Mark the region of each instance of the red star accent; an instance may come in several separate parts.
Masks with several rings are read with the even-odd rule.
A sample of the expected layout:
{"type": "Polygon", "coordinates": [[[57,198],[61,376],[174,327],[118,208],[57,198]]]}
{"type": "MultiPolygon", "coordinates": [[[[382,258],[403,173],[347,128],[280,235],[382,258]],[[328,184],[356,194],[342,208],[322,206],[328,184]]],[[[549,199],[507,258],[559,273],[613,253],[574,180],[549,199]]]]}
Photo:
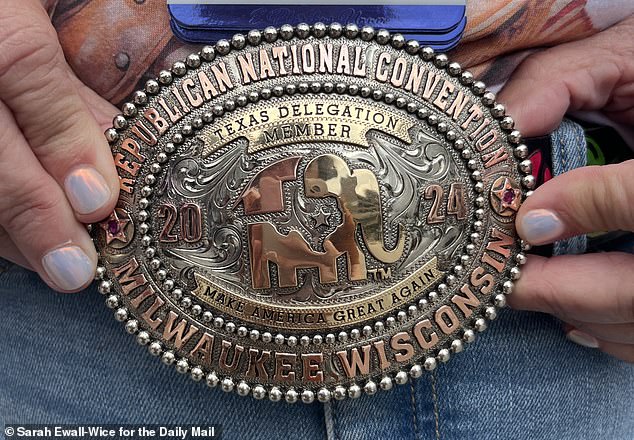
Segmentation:
{"type": "Polygon", "coordinates": [[[99,224],[101,228],[105,231],[106,240],[106,244],[110,244],[114,240],[118,240],[124,243],[127,243],[129,239],[125,233],[126,227],[130,221],[129,219],[121,219],[118,214],[116,210],[111,213],[108,219],[104,220],[99,224]]]}
{"type": "Polygon", "coordinates": [[[512,182],[509,178],[505,178],[503,184],[500,189],[492,191],[493,193],[500,202],[500,207],[502,212],[506,210],[506,209],[510,209],[514,211],[518,211],[521,201],[521,191],[514,186],[512,182]]]}

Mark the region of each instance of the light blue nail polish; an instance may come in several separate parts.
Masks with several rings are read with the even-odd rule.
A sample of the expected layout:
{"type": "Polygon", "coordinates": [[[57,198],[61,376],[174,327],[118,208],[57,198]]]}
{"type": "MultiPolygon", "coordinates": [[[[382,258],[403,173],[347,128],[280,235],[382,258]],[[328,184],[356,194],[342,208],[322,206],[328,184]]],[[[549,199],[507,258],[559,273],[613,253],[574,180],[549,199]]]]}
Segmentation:
{"type": "Polygon", "coordinates": [[[51,279],[60,289],[70,291],[75,290],[80,288],[90,281],[94,276],[94,267],[92,261],[80,247],[76,246],[65,246],[53,250],[47,253],[42,259],[42,264],[47,274],[51,279]]]}
{"type": "Polygon", "coordinates": [[[556,214],[551,211],[543,209],[537,209],[528,212],[522,219],[521,224],[521,233],[523,238],[531,244],[538,245],[549,243],[561,237],[565,230],[564,225],[556,214]]]}
{"type": "Polygon", "coordinates": [[[80,214],[89,214],[101,208],[110,199],[111,191],[102,175],[96,169],[86,166],[77,168],[67,175],[64,184],[65,191],[68,198],[75,211],[80,214]]]}

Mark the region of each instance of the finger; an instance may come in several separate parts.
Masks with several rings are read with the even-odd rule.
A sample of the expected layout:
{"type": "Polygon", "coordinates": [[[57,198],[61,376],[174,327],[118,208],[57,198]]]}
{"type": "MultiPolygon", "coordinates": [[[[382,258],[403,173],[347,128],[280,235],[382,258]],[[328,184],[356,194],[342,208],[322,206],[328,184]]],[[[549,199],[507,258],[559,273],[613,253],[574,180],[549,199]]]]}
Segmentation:
{"type": "Polygon", "coordinates": [[[613,230],[634,230],[634,159],[617,165],[597,166],[580,168],[558,176],[542,185],[525,202],[518,213],[516,224],[519,235],[528,242],[535,245],[545,244],[560,239],[585,233],[613,230]]]}
{"type": "Polygon", "coordinates": [[[37,0],[4,0],[10,3],[3,8],[5,18],[0,30],[0,98],[9,106],[33,151],[46,170],[61,186],[80,220],[84,222],[96,221],[108,215],[115,205],[118,194],[118,181],[111,154],[99,126],[79,93],[77,85],[65,60],[55,32],[46,13],[37,0]]]}
{"type": "Polygon", "coordinates": [[[34,270],[28,261],[22,254],[17,247],[13,242],[8,234],[4,229],[0,227],[0,258],[10,261],[29,270],[34,270]]]}
{"type": "Polygon", "coordinates": [[[575,322],[577,321],[568,323],[574,327],[568,332],[568,336],[572,330],[576,329],[578,333],[583,333],[591,338],[600,339],[609,342],[628,344],[634,344],[634,323],[602,324],[575,322]]]}
{"type": "Polygon", "coordinates": [[[52,288],[63,291],[77,291],[88,285],[93,279],[97,258],[96,252],[84,225],[78,222],[61,188],[50,175],[46,172],[33,154],[14,121],[7,107],[0,102],[0,120],[2,124],[0,132],[0,219],[0,225],[7,232],[19,251],[29,263],[52,288]]]}
{"type": "Polygon", "coordinates": [[[634,363],[634,345],[628,344],[623,344],[599,340],[599,349],[604,352],[610,355],[629,363],[634,363]]]}
{"type": "Polygon", "coordinates": [[[561,256],[550,258],[531,256],[522,270],[522,277],[518,281],[513,293],[508,298],[509,305],[516,309],[537,311],[552,314],[566,321],[579,321],[587,323],[634,323],[634,254],[615,253],[592,254],[573,256],[561,256]]]}
{"type": "Polygon", "coordinates": [[[617,121],[630,124],[634,123],[634,65],[631,40],[622,36],[634,34],[634,16],[618,24],[589,38],[556,46],[529,56],[518,68],[499,95],[499,101],[504,103],[515,120],[517,126],[525,136],[541,135],[553,131],[560,123],[565,113],[570,110],[603,110],[617,121]]]}
{"type": "Polygon", "coordinates": [[[569,340],[579,345],[589,348],[596,348],[610,355],[630,363],[634,363],[634,346],[630,343],[616,342],[598,338],[585,332],[575,328],[572,328],[567,332],[566,336],[569,340]]]}

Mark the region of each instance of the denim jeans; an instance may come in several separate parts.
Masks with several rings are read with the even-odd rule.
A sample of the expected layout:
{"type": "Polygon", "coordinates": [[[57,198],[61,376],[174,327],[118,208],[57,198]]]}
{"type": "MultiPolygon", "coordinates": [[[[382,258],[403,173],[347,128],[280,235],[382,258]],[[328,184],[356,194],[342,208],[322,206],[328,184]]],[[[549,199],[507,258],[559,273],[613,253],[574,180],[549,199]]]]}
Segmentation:
{"type": "MultiPolygon", "coordinates": [[[[483,439],[634,439],[634,367],[595,350],[578,346],[565,339],[561,323],[549,315],[504,310],[480,339],[433,373],[375,396],[324,404],[292,404],[258,401],[204,386],[164,366],[134,341],[112,317],[94,286],[79,294],[57,294],[49,290],[35,274],[0,260],[0,429],[4,423],[127,423],[222,424],[224,439],[483,439]]],[[[572,134],[563,130],[557,144],[576,157],[565,162],[583,164],[576,147],[564,147],[578,132],[572,127],[572,134]]]]}

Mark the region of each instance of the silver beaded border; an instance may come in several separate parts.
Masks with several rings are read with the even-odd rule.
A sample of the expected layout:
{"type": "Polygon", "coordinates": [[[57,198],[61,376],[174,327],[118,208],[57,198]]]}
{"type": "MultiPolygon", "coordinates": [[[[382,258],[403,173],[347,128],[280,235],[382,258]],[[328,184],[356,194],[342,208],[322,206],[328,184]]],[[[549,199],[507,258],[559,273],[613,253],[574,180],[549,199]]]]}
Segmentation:
{"type": "MultiPolygon", "coordinates": [[[[180,77],[186,74],[188,69],[196,69],[205,61],[213,61],[218,53],[220,57],[229,54],[232,49],[242,49],[248,44],[256,46],[263,40],[269,42],[294,38],[323,37],[374,40],[381,45],[389,44],[396,49],[403,49],[411,55],[418,55],[425,61],[432,61],[437,68],[443,69],[478,96],[505,133],[510,144],[514,146],[514,155],[521,160],[519,167],[524,197],[530,196],[535,185],[531,163],[527,158],[528,150],[521,142],[521,133],[514,129],[514,120],[505,114],[504,106],[495,102],[495,94],[487,90],[483,82],[475,81],[471,72],[463,71],[459,63],[450,63],[446,55],[436,54],[431,48],[421,47],[417,40],[407,40],[400,34],[392,34],[384,29],[376,30],[368,26],[361,28],[354,24],[345,25],[316,23],[312,26],[305,24],[268,27],[262,31],[252,30],[245,36],[237,33],[231,40],[220,40],[213,46],[204,46],[201,51],[173,64],[171,71],[161,71],[158,78],[146,81],[145,90],[134,92],[132,101],[122,104],[122,113],[113,118],[113,127],[105,131],[105,137],[111,145],[119,140],[119,131],[127,128],[129,120],[137,115],[138,107],[147,103],[149,95],[158,94],[163,87],[172,83],[174,76],[180,77]]],[[[126,332],[136,335],[138,344],[147,345],[152,355],[161,357],[162,362],[167,365],[175,364],[176,370],[183,375],[189,372],[192,380],[201,381],[204,377],[208,386],[214,387],[219,384],[223,391],[230,392],[235,389],[239,395],[263,399],[268,394],[270,401],[279,401],[312,403],[316,399],[320,402],[360,397],[363,393],[373,396],[379,389],[390,390],[394,383],[403,384],[436,368],[438,362],[447,362],[452,355],[463,351],[463,343],[473,343],[477,333],[487,329],[487,320],[495,320],[498,309],[506,306],[506,295],[512,294],[514,283],[521,275],[520,266],[526,263],[526,256],[521,252],[515,256],[515,264],[509,271],[509,277],[502,284],[502,291],[494,296],[491,304],[484,309],[484,315],[474,314],[473,329],[465,328],[461,338],[452,339],[447,348],[436,349],[436,356],[427,357],[421,364],[413,362],[408,363],[409,371],[400,370],[396,373],[382,375],[378,385],[371,376],[362,388],[355,383],[346,387],[339,385],[330,390],[324,386],[315,393],[310,388],[298,391],[291,387],[284,392],[276,385],[267,390],[263,385],[250,386],[244,380],[235,385],[230,376],[223,377],[212,371],[206,374],[200,366],[190,366],[186,357],[177,360],[173,350],[164,351],[161,341],[152,340],[148,332],[140,328],[138,320],[129,318],[128,309],[119,306],[119,296],[112,293],[112,282],[107,279],[105,266],[97,266],[96,279],[100,281],[98,291],[106,297],[106,305],[114,311],[115,320],[125,323],[126,332]]],[[[273,96],[320,91],[357,94],[404,108],[432,126],[457,150],[462,150],[461,155],[467,162],[467,168],[475,169],[476,163],[470,160],[470,152],[443,121],[402,97],[391,96],[379,90],[365,90],[353,84],[332,84],[332,90],[328,83],[300,83],[276,87],[225,101],[224,106],[216,105],[208,117],[194,118],[191,125],[185,125],[156,157],[156,162],[152,163],[141,192],[144,198],[139,201],[139,232],[145,234],[149,231],[147,207],[157,173],[161,172],[161,166],[186,138],[224,112],[273,96]]],[[[177,288],[164,269],[160,269],[160,260],[154,260],[155,249],[150,246],[153,238],[144,234],[140,242],[146,247],[145,255],[165,289],[186,308],[191,307],[194,317],[203,313],[199,305],[191,305],[191,298],[182,296],[182,290],[177,288]],[[199,307],[197,314],[193,307],[199,307]]],[[[223,327],[231,333],[237,330],[239,336],[259,339],[259,331],[222,321],[207,311],[203,315],[203,321],[209,322],[213,319],[215,328],[223,327]]],[[[409,308],[387,318],[385,325],[381,320],[374,323],[374,331],[381,332],[386,324],[390,327],[413,317],[420,309],[412,303],[409,308]]],[[[279,334],[274,337],[276,343],[294,346],[299,341],[302,345],[321,344],[324,338],[317,333],[312,340],[306,336],[299,337],[279,334]]],[[[467,264],[479,238],[478,226],[482,222],[476,221],[465,254],[461,256],[461,263],[467,264]]],[[[352,339],[372,335],[373,328],[368,325],[361,330],[355,328],[349,331],[352,339]]],[[[479,171],[475,170],[471,175],[476,192],[482,193],[484,189],[479,171]]],[[[325,343],[346,342],[347,332],[340,332],[337,339],[334,334],[325,335],[325,343]]],[[[457,281],[456,276],[449,273],[436,290],[445,290],[457,281]]],[[[431,292],[418,302],[421,308],[438,299],[438,292],[431,292]]],[[[483,207],[486,201],[480,196],[475,199],[476,208],[483,207]]],[[[462,276],[463,265],[456,265],[452,271],[458,276],[462,276]]],[[[270,333],[262,333],[263,342],[270,342],[273,337],[270,333]]],[[[527,243],[520,241],[522,252],[531,249],[527,243]]],[[[474,215],[480,219],[485,211],[475,209],[474,215]]]]}

